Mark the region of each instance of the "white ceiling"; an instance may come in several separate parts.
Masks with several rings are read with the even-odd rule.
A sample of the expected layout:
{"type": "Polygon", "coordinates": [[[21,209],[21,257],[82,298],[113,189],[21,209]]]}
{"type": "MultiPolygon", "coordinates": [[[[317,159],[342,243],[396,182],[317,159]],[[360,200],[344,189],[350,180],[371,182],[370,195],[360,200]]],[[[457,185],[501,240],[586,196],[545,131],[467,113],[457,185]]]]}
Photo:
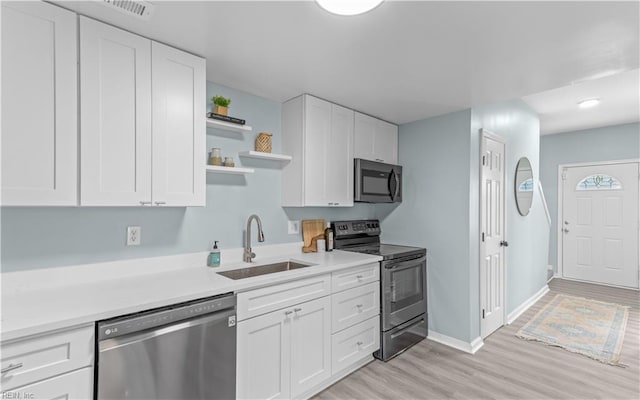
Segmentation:
{"type": "Polygon", "coordinates": [[[523,100],[529,104],[540,116],[540,124],[541,134],[550,134],[640,121],[640,70],[634,70],[608,77],[579,83],[524,97],[523,100]],[[602,102],[595,107],[584,109],[577,106],[578,101],[591,98],[599,98],[602,102]]]}
{"type": "Polygon", "coordinates": [[[251,2],[243,1],[177,2],[153,1],[157,8],[149,22],[126,16],[94,2],[61,2],[65,7],[208,58],[206,79],[281,102],[302,93],[309,93],[396,123],[404,123],[492,102],[512,99],[569,85],[573,83],[640,68],[640,2],[478,2],[387,1],[370,13],[353,17],[341,17],[327,13],[312,1],[251,2]]]}

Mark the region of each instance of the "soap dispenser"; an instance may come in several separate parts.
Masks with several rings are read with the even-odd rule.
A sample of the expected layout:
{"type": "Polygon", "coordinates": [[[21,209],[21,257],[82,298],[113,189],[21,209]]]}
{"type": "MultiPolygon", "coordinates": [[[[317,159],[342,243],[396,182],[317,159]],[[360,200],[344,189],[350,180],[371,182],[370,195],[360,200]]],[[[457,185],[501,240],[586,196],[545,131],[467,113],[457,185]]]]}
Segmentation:
{"type": "Polygon", "coordinates": [[[220,251],[217,245],[218,241],[214,241],[214,245],[212,250],[209,254],[207,260],[207,265],[210,267],[216,267],[220,265],[221,258],[220,255],[220,251]]]}

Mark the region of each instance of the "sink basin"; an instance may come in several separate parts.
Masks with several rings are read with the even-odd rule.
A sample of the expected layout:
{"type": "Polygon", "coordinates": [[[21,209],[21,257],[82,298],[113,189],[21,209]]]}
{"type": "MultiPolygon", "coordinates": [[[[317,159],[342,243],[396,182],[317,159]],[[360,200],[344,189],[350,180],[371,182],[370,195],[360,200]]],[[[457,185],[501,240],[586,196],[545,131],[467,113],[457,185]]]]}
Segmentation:
{"type": "Polygon", "coordinates": [[[235,280],[248,278],[268,274],[292,270],[313,266],[314,264],[305,264],[293,261],[285,261],[281,262],[256,266],[221,272],[217,273],[231,279],[235,280]]]}

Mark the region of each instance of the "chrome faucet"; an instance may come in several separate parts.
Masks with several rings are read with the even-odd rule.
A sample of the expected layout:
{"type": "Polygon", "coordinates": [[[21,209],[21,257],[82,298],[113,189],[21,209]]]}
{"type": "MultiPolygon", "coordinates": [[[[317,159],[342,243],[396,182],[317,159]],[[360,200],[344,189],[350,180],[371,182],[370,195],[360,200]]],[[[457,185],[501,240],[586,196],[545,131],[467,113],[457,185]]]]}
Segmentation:
{"type": "Polygon", "coordinates": [[[243,258],[244,262],[252,262],[252,260],[256,255],[252,252],[251,245],[251,222],[255,219],[257,223],[258,229],[258,242],[264,242],[264,236],[262,228],[262,224],[260,219],[258,215],[252,214],[248,219],[247,224],[245,242],[244,254],[243,258]]]}

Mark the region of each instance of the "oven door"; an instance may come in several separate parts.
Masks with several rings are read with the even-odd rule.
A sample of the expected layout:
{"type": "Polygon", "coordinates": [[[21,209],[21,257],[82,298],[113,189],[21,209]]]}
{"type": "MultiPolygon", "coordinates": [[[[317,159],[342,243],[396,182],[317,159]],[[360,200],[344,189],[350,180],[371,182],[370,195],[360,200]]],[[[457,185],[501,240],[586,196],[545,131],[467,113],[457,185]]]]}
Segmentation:
{"type": "Polygon", "coordinates": [[[382,274],[382,330],[385,331],[402,324],[418,316],[427,312],[426,269],[426,255],[418,258],[383,261],[381,270],[382,274]]]}
{"type": "Polygon", "coordinates": [[[354,181],[355,185],[354,200],[357,202],[383,203],[402,202],[402,166],[388,164],[361,159],[355,159],[355,174],[354,181]]]}

